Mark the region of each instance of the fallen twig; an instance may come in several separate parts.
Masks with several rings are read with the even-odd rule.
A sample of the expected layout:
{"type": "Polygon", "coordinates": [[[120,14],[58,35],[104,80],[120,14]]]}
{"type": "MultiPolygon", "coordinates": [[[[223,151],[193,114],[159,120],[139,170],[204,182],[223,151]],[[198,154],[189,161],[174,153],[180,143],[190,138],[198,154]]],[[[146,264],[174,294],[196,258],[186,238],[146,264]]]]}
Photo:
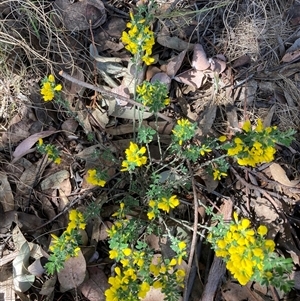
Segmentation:
{"type": "MultiPolygon", "coordinates": [[[[144,108],[148,111],[149,111],[149,107],[147,107],[129,98],[125,97],[113,92],[105,90],[104,88],[97,87],[93,85],[77,79],[68,74],[61,70],[59,73],[59,75],[68,80],[79,85],[101,93],[127,102],[138,107],[144,108]]],[[[173,119],[170,118],[161,113],[157,112],[157,116],[169,122],[170,123],[174,123],[173,119]]]]}
{"type": "Polygon", "coordinates": [[[192,169],[189,161],[187,161],[188,168],[191,175],[192,187],[193,187],[194,207],[194,218],[193,233],[190,251],[186,273],[185,280],[185,288],[183,300],[186,301],[190,300],[189,299],[188,292],[188,283],[191,269],[195,252],[196,245],[197,241],[198,218],[198,203],[197,192],[195,182],[193,175],[192,169]]]}

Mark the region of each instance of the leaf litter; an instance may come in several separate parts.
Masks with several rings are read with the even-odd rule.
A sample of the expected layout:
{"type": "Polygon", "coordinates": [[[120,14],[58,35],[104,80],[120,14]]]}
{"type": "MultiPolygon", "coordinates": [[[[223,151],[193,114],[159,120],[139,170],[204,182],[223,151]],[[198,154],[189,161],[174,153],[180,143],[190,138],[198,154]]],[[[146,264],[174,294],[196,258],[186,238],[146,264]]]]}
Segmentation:
{"type": "MultiPolygon", "coordinates": [[[[123,1],[117,3],[97,0],[75,1],[39,1],[34,5],[28,2],[22,7],[18,1],[0,3],[1,35],[5,47],[0,49],[1,77],[1,89],[1,179],[1,235],[1,269],[11,262],[13,267],[8,274],[14,282],[0,287],[0,292],[14,301],[16,297],[8,285],[28,296],[33,292],[47,296],[48,300],[56,300],[58,293],[73,301],[69,294],[72,290],[90,300],[105,300],[104,291],[108,288],[109,268],[105,230],[113,225],[110,215],[116,211],[116,201],[105,201],[105,209],[92,231],[86,231],[92,249],[85,254],[82,247],[78,257],[70,258],[61,272],[47,280],[43,275],[43,262],[37,257],[46,258],[51,237],[44,231],[55,232],[67,226],[66,211],[74,205],[84,206],[101,196],[116,198],[111,192],[86,185],[86,171],[99,164],[112,180],[118,177],[118,162],[135,131],[132,125],[138,117],[146,127],[153,129],[158,122],[161,141],[168,145],[175,121],[181,115],[197,122],[199,140],[208,135],[224,134],[229,136],[239,130],[242,120],[262,118],[268,125],[275,124],[282,129],[299,128],[299,107],[300,91],[299,60],[300,56],[299,34],[293,25],[298,24],[297,4],[291,5],[283,1],[241,1],[240,5],[225,0],[220,3],[197,1],[193,5],[179,1],[175,10],[171,3],[165,3],[156,28],[156,69],[139,69],[138,78],[141,83],[145,78],[167,84],[172,104],[161,113],[174,122],[161,119],[156,123],[152,113],[135,107],[129,100],[135,89],[133,80],[135,73],[120,38],[128,20],[128,4],[123,1]],[[64,85],[63,93],[68,105],[40,107],[29,90],[39,93],[37,83],[48,73],[58,74],[63,69],[72,76],[72,82],[59,77],[64,85]],[[63,163],[57,166],[36,151],[35,145],[39,138],[51,141],[63,150],[63,163]],[[109,97],[81,84],[82,80],[87,82],[120,97],[109,97]],[[42,277],[42,290],[37,289],[35,277],[42,277]],[[31,250],[33,236],[35,246],[43,249],[34,254],[31,250]],[[21,244],[16,243],[16,232],[24,234],[21,244]],[[175,22],[176,13],[188,24],[175,22]],[[32,20],[39,20],[38,29],[32,20]],[[35,263],[29,267],[29,260],[35,263]],[[89,266],[91,257],[93,266],[89,266]]],[[[288,149],[278,146],[280,157],[273,163],[253,171],[241,168],[237,178],[234,173],[222,183],[204,174],[201,166],[195,166],[195,178],[207,201],[221,207],[226,197],[236,200],[235,206],[247,217],[251,211],[254,218],[267,225],[282,251],[291,255],[295,265],[299,265],[299,159],[299,146],[298,141],[288,149]],[[274,201],[262,194],[264,189],[274,201]]],[[[254,288],[257,284],[241,287],[228,275],[224,276],[228,279],[216,286],[213,296],[217,294],[220,300],[264,300],[273,296],[270,288],[254,288]]],[[[199,264],[205,266],[201,271],[202,291],[213,286],[207,274],[210,268],[206,248],[194,268],[200,270],[199,264]]],[[[157,236],[148,237],[148,243],[165,256],[170,250],[168,244],[162,244],[157,236]]],[[[190,279],[191,300],[214,300],[195,288],[190,279]]],[[[164,296],[160,290],[152,288],[143,300],[163,300],[164,296]]],[[[177,213],[181,219],[193,220],[190,211],[185,208],[177,213]]],[[[299,288],[299,275],[295,271],[295,289],[289,298],[297,296],[299,288]]],[[[126,191],[126,180],[116,190],[126,191]]],[[[186,225],[178,227],[178,233],[185,233],[186,225]]],[[[131,215],[140,214],[137,203],[134,209],[131,215]]],[[[151,145],[153,152],[158,151],[157,146],[151,145]]],[[[279,291],[280,297],[287,298],[279,291]]]]}

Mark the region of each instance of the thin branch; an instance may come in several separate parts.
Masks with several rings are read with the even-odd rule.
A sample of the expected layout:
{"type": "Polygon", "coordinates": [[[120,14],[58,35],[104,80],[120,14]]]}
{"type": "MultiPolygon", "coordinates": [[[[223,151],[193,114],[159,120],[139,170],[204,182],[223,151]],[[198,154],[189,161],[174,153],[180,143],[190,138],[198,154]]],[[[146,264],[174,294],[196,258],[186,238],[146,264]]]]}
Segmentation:
{"type": "MultiPolygon", "coordinates": [[[[66,79],[83,87],[102,93],[102,94],[110,96],[127,102],[138,107],[144,108],[148,111],[149,111],[149,107],[147,107],[129,98],[125,97],[113,92],[105,90],[104,88],[97,87],[88,83],[85,82],[77,79],[68,74],[61,70],[59,73],[59,75],[66,79]]],[[[157,112],[157,116],[165,120],[170,123],[174,123],[173,119],[170,118],[161,113],[157,112]]]]}
{"type": "Polygon", "coordinates": [[[198,203],[197,192],[195,182],[193,175],[192,169],[189,161],[187,161],[187,163],[191,177],[192,185],[193,189],[194,203],[194,216],[193,233],[190,251],[186,273],[185,280],[185,288],[183,300],[186,301],[190,300],[189,299],[188,292],[188,283],[194,256],[195,255],[195,251],[197,240],[198,219],[198,203]]]}

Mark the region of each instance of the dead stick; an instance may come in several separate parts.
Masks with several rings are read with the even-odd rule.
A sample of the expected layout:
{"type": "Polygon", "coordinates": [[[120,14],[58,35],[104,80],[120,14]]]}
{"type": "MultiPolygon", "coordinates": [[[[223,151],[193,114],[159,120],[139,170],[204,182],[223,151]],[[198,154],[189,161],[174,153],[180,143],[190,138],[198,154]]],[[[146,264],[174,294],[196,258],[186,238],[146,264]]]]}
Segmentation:
{"type": "MultiPolygon", "coordinates": [[[[75,78],[61,70],[59,73],[59,75],[68,80],[79,85],[101,93],[127,102],[138,107],[144,108],[148,111],[149,111],[149,107],[143,105],[131,99],[110,91],[106,91],[105,89],[98,87],[95,86],[82,81],[75,78]]],[[[157,112],[157,116],[165,120],[170,123],[174,123],[173,119],[170,118],[161,113],[157,112]]]]}
{"type": "Polygon", "coordinates": [[[195,252],[196,245],[197,241],[197,237],[198,217],[198,203],[197,192],[194,177],[192,176],[193,174],[190,162],[188,160],[187,162],[187,166],[188,164],[189,171],[192,177],[191,179],[192,183],[193,190],[194,204],[194,216],[193,233],[190,251],[186,273],[185,280],[185,288],[183,301],[187,301],[189,300],[188,291],[188,283],[191,269],[195,252]]]}
{"type": "Polygon", "coordinates": [[[256,190],[263,194],[266,198],[273,206],[276,211],[279,215],[279,216],[283,218],[284,221],[286,221],[286,219],[285,215],[281,211],[279,207],[276,203],[274,199],[272,198],[268,192],[258,186],[248,183],[245,179],[240,176],[236,170],[232,167],[230,167],[230,169],[238,180],[245,186],[251,189],[256,190]]]}

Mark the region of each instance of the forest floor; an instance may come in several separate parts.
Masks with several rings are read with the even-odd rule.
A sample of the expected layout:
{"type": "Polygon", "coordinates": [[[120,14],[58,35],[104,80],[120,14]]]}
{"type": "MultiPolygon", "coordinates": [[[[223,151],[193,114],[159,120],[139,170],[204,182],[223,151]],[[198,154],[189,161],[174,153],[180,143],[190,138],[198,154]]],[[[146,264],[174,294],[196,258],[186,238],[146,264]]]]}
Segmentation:
{"type": "Polygon", "coordinates": [[[231,1],[178,0],[150,2],[144,1],[58,0],[16,1],[0,1],[0,168],[0,300],[79,300],[100,301],[142,300],[227,301],[300,300],[299,260],[300,256],[300,147],[298,131],[300,124],[300,2],[289,0],[245,0],[231,1]],[[217,227],[214,214],[222,215],[226,225],[237,223],[242,227],[255,229],[259,241],[259,226],[264,225],[268,230],[266,238],[275,242],[274,257],[289,259],[293,266],[287,277],[293,281],[291,292],[285,292],[274,281],[263,285],[252,275],[244,286],[238,275],[246,275],[249,265],[236,261],[237,274],[228,271],[221,258],[214,255],[213,244],[208,243],[207,235],[217,227]],[[140,47],[132,42],[134,23],[146,41],[153,39],[138,55],[129,47],[140,47]],[[54,257],[63,262],[62,270],[48,272],[54,257]],[[250,159],[245,155],[250,149],[258,152],[250,159]],[[238,219],[232,217],[236,211],[238,219]]]}

